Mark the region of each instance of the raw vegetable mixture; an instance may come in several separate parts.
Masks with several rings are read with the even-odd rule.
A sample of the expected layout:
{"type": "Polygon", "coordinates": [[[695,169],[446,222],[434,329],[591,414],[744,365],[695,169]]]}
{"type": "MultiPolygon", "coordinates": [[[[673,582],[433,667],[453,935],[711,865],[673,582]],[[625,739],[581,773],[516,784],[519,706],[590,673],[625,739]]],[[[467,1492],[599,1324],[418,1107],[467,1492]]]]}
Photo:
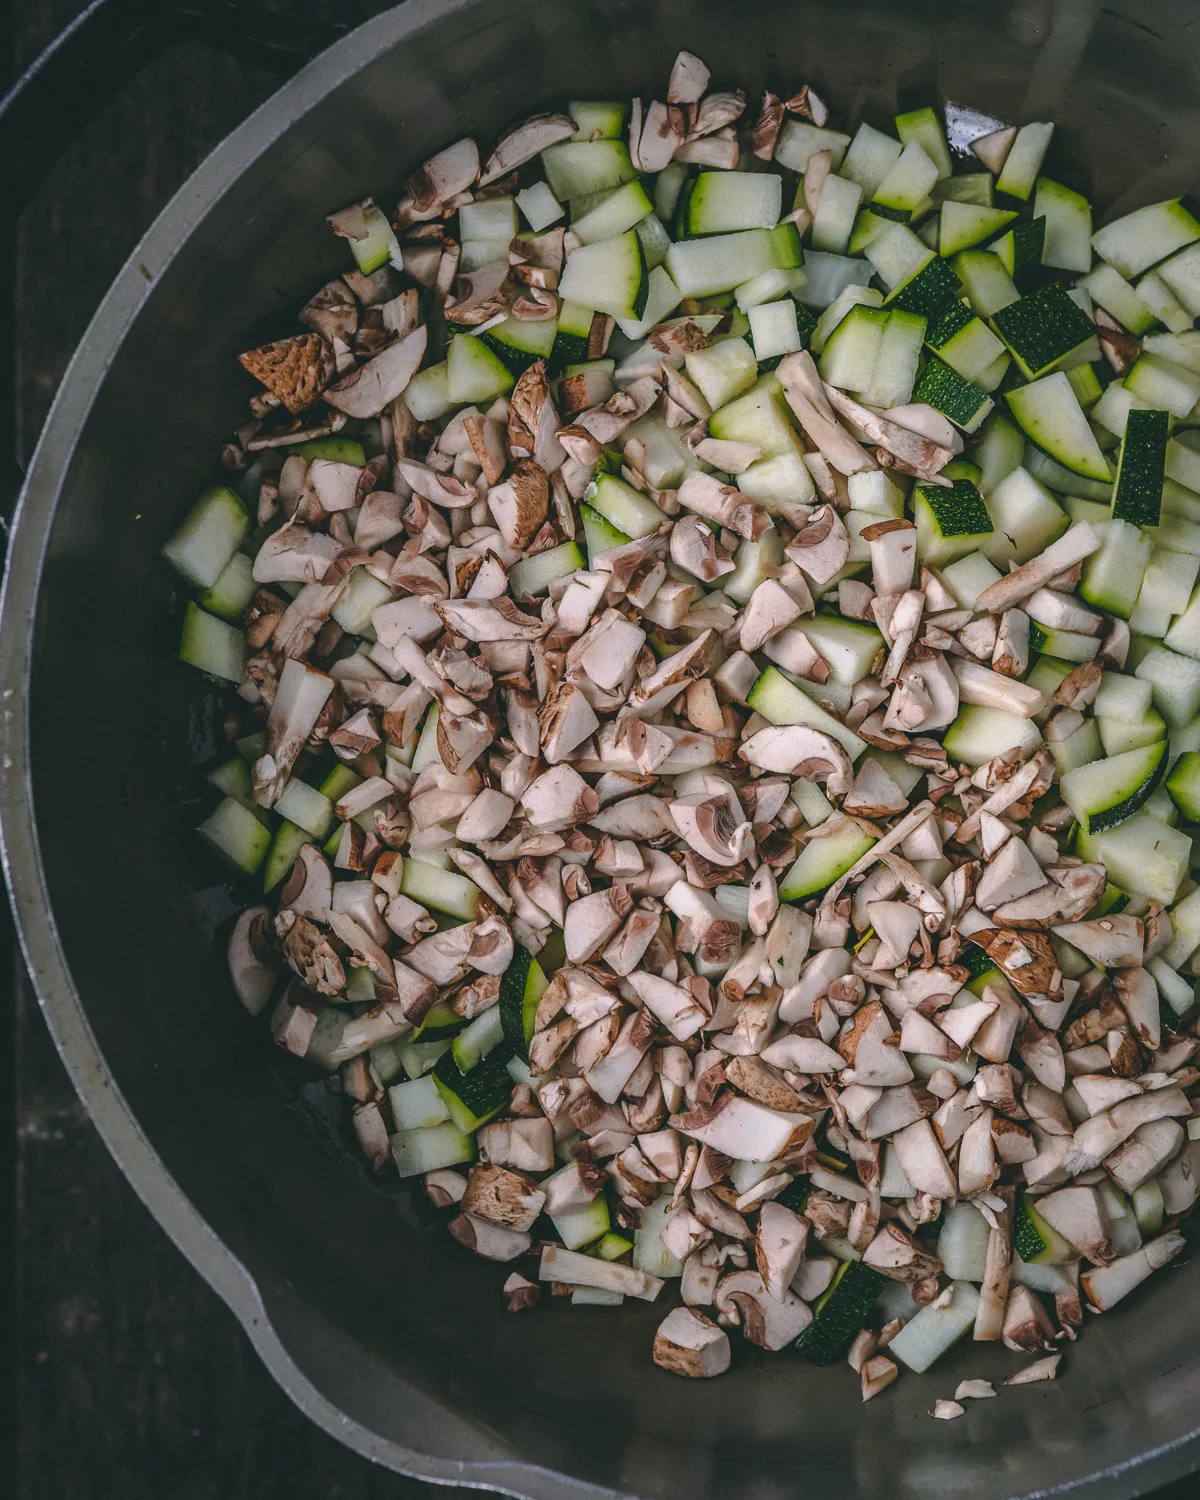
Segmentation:
{"type": "MultiPolygon", "coordinates": [[[[1177,1223],[1200,1191],[1200,1129],[1192,1117],[1200,890],[1190,872],[1200,808],[1200,467],[1200,221],[1184,198],[1152,204],[1095,230],[1089,201],[1042,171],[1053,125],[1013,126],[956,110],[956,160],[933,108],[843,134],[814,90],[763,98],[757,122],[684,51],[662,101],[579,102],[515,125],[485,161],[464,138],[414,172],[392,216],[368,199],[329,216],[350,264],[299,311],[300,332],[239,356],[261,387],[220,461],[224,470],[164,549],[189,586],[181,658],[236,687],[232,756],[208,776],[221,797],[200,835],[267,897],[239,918],[228,949],[236,992],[286,1051],[330,1075],[372,1169],[420,1179],[459,1243],[510,1268],[502,1292],[515,1312],[548,1295],[609,1307],[628,1297],[668,1303],[652,1355],[667,1371],[712,1377],[730,1366],[730,1331],[785,1358],[850,1361],[867,1399],[968,1336],[1040,1357],[1011,1383],[1053,1377],[1063,1342],[1181,1252],[1177,1223]]],[[[933,1414],[951,1418],[994,1387],[968,1378],[933,1414]]]]}

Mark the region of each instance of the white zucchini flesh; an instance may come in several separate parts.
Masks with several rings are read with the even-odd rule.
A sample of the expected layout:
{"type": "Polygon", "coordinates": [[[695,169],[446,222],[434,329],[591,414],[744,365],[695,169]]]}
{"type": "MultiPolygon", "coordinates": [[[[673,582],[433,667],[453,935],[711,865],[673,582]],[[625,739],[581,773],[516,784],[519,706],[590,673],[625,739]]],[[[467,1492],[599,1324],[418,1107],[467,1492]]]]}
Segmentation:
{"type": "Polygon", "coordinates": [[[898,1359],[916,1373],[924,1373],[973,1327],[979,1303],[979,1292],[971,1282],[960,1280],[952,1282],[952,1299],[950,1305],[944,1308],[927,1305],[894,1337],[888,1347],[890,1356],[898,1359]]]}

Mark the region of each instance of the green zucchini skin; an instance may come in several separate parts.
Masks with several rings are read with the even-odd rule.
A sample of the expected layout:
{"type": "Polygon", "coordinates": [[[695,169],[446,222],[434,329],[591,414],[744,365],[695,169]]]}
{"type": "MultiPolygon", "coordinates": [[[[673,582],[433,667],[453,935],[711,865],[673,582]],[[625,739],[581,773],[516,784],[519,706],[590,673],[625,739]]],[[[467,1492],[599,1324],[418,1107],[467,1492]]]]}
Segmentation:
{"type": "Polygon", "coordinates": [[[1112,505],[1112,516],[1140,526],[1157,526],[1160,522],[1163,485],[1165,475],[1169,420],[1169,413],[1159,410],[1134,408],[1129,411],[1120,451],[1112,505]]]}
{"type": "Polygon", "coordinates": [[[836,1274],[831,1285],[815,1305],[813,1320],[796,1341],[795,1349],[818,1366],[828,1365],[843,1357],[863,1323],[863,1319],[882,1293],[886,1279],[882,1274],[860,1261],[846,1261],[836,1274]]]}
{"type": "Polygon", "coordinates": [[[1095,328],[1088,317],[1060,283],[1052,282],[997,311],[992,318],[994,327],[1032,380],[1094,336],[1095,328]]]}

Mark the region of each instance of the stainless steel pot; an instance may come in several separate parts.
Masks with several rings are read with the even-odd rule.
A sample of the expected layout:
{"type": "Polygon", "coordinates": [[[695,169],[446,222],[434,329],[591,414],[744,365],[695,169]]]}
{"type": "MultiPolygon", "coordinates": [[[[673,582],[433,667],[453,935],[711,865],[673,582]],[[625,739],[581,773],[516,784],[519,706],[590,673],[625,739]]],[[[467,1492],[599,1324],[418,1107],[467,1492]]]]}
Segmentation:
{"type": "Polygon", "coordinates": [[[681,1382],[649,1362],[655,1307],[599,1313],[560,1306],[513,1318],[502,1310],[501,1271],[458,1248],[412,1191],[371,1186],[313,1100],[323,1097],[281,1066],[231,994],[216,933],[236,900],[197,845],[197,761],[212,751],[218,704],[173,657],[177,626],[171,580],[155,553],[206,475],[215,446],[245,407],[236,351],[291,329],[295,307],[345,260],[322,215],[369,191],[387,198],[414,163],[466,130],[486,139],[514,117],[567,96],[653,94],[682,44],[708,59],[721,86],[814,83],[843,117],[887,122],[902,98],[939,95],[1012,120],[1055,119],[1055,173],[1088,191],[1102,210],[1126,210],[1198,180],[1200,37],[1192,4],[1118,1],[829,0],[407,0],[320,55],[215,152],[164,211],[112,287],[66,374],[26,484],[13,536],[0,620],[0,804],[7,871],[27,960],[60,1051],[112,1152],[165,1230],[234,1310],[277,1379],[312,1418],[361,1453],[405,1473],[552,1500],[598,1494],[817,1500],[997,1500],[1055,1493],[1122,1500],[1190,1470],[1200,1456],[1200,1263],[1182,1264],[1086,1330],[1058,1382],[1006,1394],[948,1425],[925,1414],[963,1376],[1005,1376],[1013,1357],[967,1344],[928,1377],[909,1376],[865,1409],[847,1372],[739,1348],[732,1375],[712,1383],[681,1382]]]}

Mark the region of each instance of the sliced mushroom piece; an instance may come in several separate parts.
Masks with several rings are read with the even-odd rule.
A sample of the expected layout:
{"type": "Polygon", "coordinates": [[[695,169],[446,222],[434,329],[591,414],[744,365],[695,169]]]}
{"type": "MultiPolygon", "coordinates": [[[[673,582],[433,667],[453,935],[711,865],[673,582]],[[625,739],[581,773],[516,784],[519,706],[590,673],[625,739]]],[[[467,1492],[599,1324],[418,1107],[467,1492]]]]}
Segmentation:
{"type": "Polygon", "coordinates": [[[849,552],[849,536],[844,524],[832,505],[823,505],[813,512],[805,526],[798,532],[786,550],[786,555],[800,566],[804,573],[819,586],[827,585],[845,565],[849,552]]]}
{"type": "Polygon", "coordinates": [[[702,793],[674,800],[668,804],[668,810],[680,834],[690,847],[712,863],[725,868],[732,868],[745,859],[754,847],[754,835],[750,824],[743,816],[735,794],[731,787],[727,793],[714,796],[702,793]]]}
{"type": "Polygon", "coordinates": [[[463,1213],[448,1222],[447,1227],[456,1240],[481,1257],[502,1262],[509,1261],[528,1252],[532,1244],[530,1233],[463,1213]]]}
{"type": "Polygon", "coordinates": [[[943,1267],[941,1260],[924,1249],[914,1237],[897,1222],[893,1221],[883,1226],[873,1238],[863,1253],[863,1261],[889,1279],[901,1282],[913,1283],[941,1274],[943,1267]]]}
{"type": "Polygon", "coordinates": [[[1054,1329],[1042,1303],[1028,1287],[1014,1284],[1009,1291],[1003,1325],[1002,1336],[1005,1346],[1017,1352],[1035,1353],[1053,1348],[1054,1329]]]}
{"type": "Polygon", "coordinates": [[[812,1321],[811,1308],[787,1288],[784,1298],[777,1298],[768,1291],[758,1271],[748,1269],[736,1271],[722,1278],[715,1291],[714,1303],[719,1313],[740,1322],[744,1335],[748,1341],[768,1350],[782,1349],[795,1340],[812,1321]]]}
{"type": "Polygon", "coordinates": [[[247,908],[239,917],[229,940],[227,955],[231,979],[239,999],[251,1015],[258,1015],[270,1000],[281,966],[279,956],[269,943],[266,930],[272,913],[264,905],[247,908]]]}
{"type": "Polygon", "coordinates": [[[1096,919],[1057,925],[1053,928],[1055,935],[1077,948],[1101,968],[1135,969],[1141,966],[1144,953],[1144,929],[1141,919],[1124,914],[1117,914],[1096,919]]]}
{"type": "Polygon", "coordinates": [[[335,361],[332,347],[317,333],[308,333],[247,351],[238,356],[239,363],[295,416],[312,407],[335,373],[335,361]]]}
{"type": "Polygon", "coordinates": [[[479,174],[479,155],[474,140],[465,138],[439,152],[424,163],[406,182],[405,195],[399,206],[397,221],[401,227],[439,217],[451,202],[470,189],[479,174]]]}
{"type": "Polygon", "coordinates": [[[730,1348],[727,1333],[709,1319],[689,1306],[673,1309],[659,1326],[655,1334],[652,1357],[656,1364],[670,1372],[694,1378],[707,1378],[724,1373],[730,1365],[730,1348]]]}
{"type": "Polygon", "coordinates": [[[326,403],[354,418],[367,418],[377,416],[391,403],[403,394],[424,357],[427,341],[427,329],[422,325],[368,361],[338,383],[327,388],[322,395],[326,403]]]}
{"type": "Polygon", "coordinates": [[[536,155],[552,146],[571,139],[578,129],[575,123],[568,115],[547,113],[532,116],[508,131],[500,138],[479,179],[479,187],[486,187],[532,159],[536,155]]]}
{"type": "Polygon", "coordinates": [[[1182,1235],[1172,1232],[1150,1241],[1132,1254],[1104,1266],[1091,1268],[1080,1276],[1080,1286],[1090,1305],[1100,1312],[1107,1311],[1154,1272],[1170,1262],[1185,1248],[1186,1242],[1182,1235]]]}
{"type": "Polygon", "coordinates": [[[844,796],[852,785],[854,776],[852,764],[846,752],[838,742],[824,732],[797,726],[773,726],[759,730],[739,747],[739,754],[749,764],[762,770],[803,777],[813,781],[823,781],[833,796],[844,796]]]}
{"type": "Polygon", "coordinates": [[[488,322],[506,311],[513,286],[511,268],[507,261],[494,261],[459,276],[456,285],[456,294],[452,300],[447,300],[444,311],[446,317],[451,323],[461,326],[477,326],[488,322]]]}
{"type": "Polygon", "coordinates": [[[567,909],[563,933],[568,960],[576,963],[585,962],[596,954],[617,932],[632,908],[632,899],[624,885],[616,884],[607,889],[571,902],[567,909]]]}
{"type": "Polygon", "coordinates": [[[461,1206],[464,1213],[519,1231],[529,1230],[546,1203],[546,1194],[539,1188],[533,1186],[523,1177],[499,1164],[475,1165],[471,1168],[461,1206]]]}
{"type": "Polygon", "coordinates": [[[296,659],[289,659],[283,666],[267,722],[265,752],[254,765],[254,793],[256,804],[272,808],[284,789],[296,760],[312,732],[334,688],[333,678],[296,659]]]}
{"type": "Polygon", "coordinates": [[[738,1160],[769,1162],[781,1159],[788,1151],[802,1145],[811,1135],[816,1123],[811,1116],[801,1113],[773,1111],[749,1099],[726,1093],[715,1111],[702,1120],[693,1119],[691,1115],[675,1115],[670,1120],[671,1126],[701,1143],[738,1160]]]}
{"type": "Polygon", "coordinates": [[[668,89],[668,103],[681,105],[695,104],[702,98],[709,85],[710,71],[703,61],[684,49],[677,56],[672,68],[668,89]]]}
{"type": "Polygon", "coordinates": [[[977,138],[971,142],[971,149],[989,171],[997,175],[1001,172],[1017,134],[1017,126],[1005,126],[977,138]]]}
{"type": "Polygon", "coordinates": [[[982,911],[989,912],[1003,903],[1014,901],[1048,884],[1048,878],[1022,839],[1013,837],[1008,839],[987,865],[976,889],[975,902],[982,911]]]}
{"type": "Polygon", "coordinates": [[[891,1139],[900,1164],[908,1180],[918,1192],[928,1193],[935,1198],[943,1199],[957,1196],[958,1184],[928,1120],[922,1119],[894,1133],[891,1139]]]}

